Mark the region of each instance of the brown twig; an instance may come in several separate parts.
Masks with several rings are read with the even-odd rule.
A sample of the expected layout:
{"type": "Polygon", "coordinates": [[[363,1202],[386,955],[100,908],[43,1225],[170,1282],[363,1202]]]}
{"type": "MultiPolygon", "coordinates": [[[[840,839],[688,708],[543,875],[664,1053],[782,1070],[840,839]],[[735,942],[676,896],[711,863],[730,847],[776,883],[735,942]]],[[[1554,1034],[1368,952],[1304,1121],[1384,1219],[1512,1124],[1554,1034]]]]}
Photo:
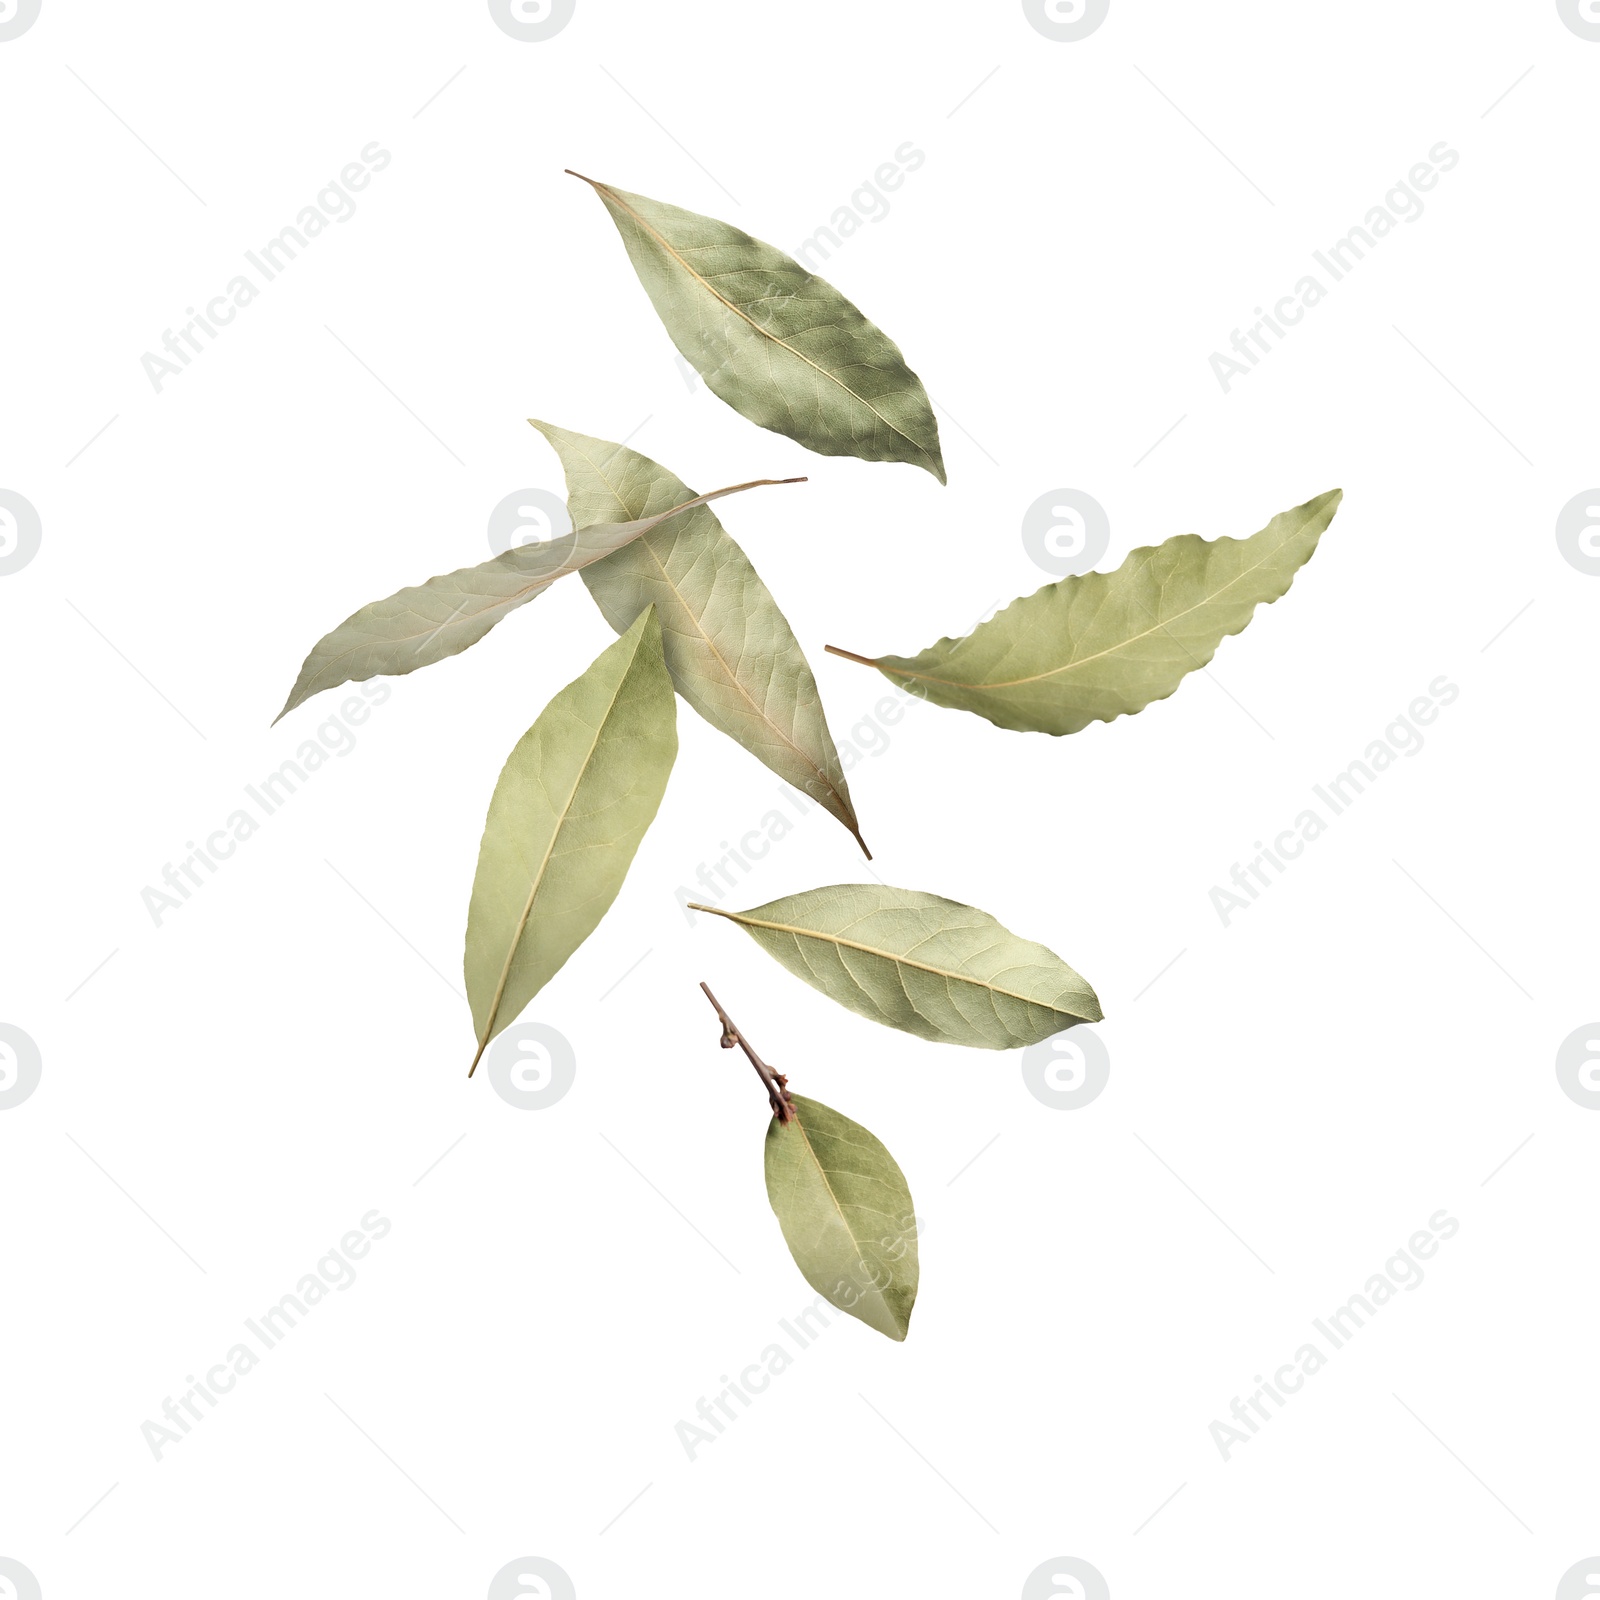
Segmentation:
{"type": "Polygon", "coordinates": [[[703,982],[699,985],[717,1013],[723,1028],[720,1044],[726,1050],[738,1045],[747,1057],[765,1086],[774,1116],[784,1124],[795,1118],[795,1112],[786,1090],[787,1078],[765,1063],[734,1023],[707,985],[703,982]]]}

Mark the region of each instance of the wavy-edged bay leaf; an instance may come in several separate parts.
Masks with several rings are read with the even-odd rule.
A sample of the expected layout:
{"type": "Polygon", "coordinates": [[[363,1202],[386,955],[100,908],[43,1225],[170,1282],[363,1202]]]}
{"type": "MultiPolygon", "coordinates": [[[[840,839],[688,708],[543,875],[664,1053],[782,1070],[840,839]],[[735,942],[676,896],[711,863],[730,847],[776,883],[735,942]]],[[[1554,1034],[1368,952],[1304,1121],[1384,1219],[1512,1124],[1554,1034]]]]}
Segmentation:
{"type": "MultiPolygon", "coordinates": [[[[746,556],[713,513],[702,505],[584,569],[583,580],[606,620],[620,633],[646,605],[654,604],[661,615],[666,665],[680,694],[713,726],[736,740],[784,780],[824,806],[854,835],[869,858],[811,668],[782,611],[746,556]]],[[[556,450],[565,473],[573,523],[644,517],[688,500],[693,492],[666,468],[630,448],[529,419],[556,450]]]]}
{"type": "Polygon", "coordinates": [[[917,1231],[912,1198],[903,1173],[885,1146],[867,1129],[821,1103],[796,1095],[787,1096],[793,1115],[786,1121],[773,1116],[766,1135],[764,1159],[767,1194],[790,1250],[806,1281],[830,1303],[892,1339],[905,1339],[918,1287],[917,1231]]]}
{"type": "Polygon", "coordinates": [[[895,683],[935,704],[974,712],[1005,729],[1063,735],[1137,711],[1174,693],[1185,675],[1209,663],[1224,637],[1243,631],[1258,604],[1271,603],[1286,593],[1338,509],[1343,491],[1333,490],[1277,516],[1262,531],[1242,540],[1179,535],[1158,546],[1135,549],[1114,572],[1069,576],[1007,606],[962,639],[945,638],[914,657],[869,658],[828,647],[831,652],[876,667],[895,683]]]}
{"type": "Polygon", "coordinates": [[[459,653],[479,641],[506,615],[535,598],[561,577],[600,561],[666,522],[711,501],[758,486],[806,480],[757,480],[693,497],[686,491],[679,501],[632,520],[590,523],[556,539],[512,548],[489,561],[437,577],[361,608],[318,642],[308,656],[278,720],[314,694],[347,682],[363,681],[377,675],[403,675],[459,653]]]}
{"type": "Polygon", "coordinates": [[[907,366],[898,347],[835,288],[781,251],[726,223],[585,178],[595,189],[621,234],[632,265],[674,344],[717,396],[756,425],[787,436],[819,454],[915,464],[945,482],[937,423],[921,381],[907,366]]]}
{"type": "Polygon", "coordinates": [[[597,926],[617,895],[643,835],[657,812],[677,751],[675,700],[662,655],[660,622],[653,608],[644,610],[624,635],[605,649],[579,678],[556,694],[507,758],[490,802],[469,907],[463,967],[478,1046],[471,1071],[494,1036],[508,1026],[597,926]]]}
{"type": "Polygon", "coordinates": [[[733,920],[789,971],[850,1011],[925,1039],[974,1047],[1005,1050],[1034,1044],[1078,1023],[1102,1020],[1101,1007],[1090,985],[1047,947],[1012,934],[989,914],[933,894],[872,884],[848,884],[810,890],[737,913],[692,903],[690,908],[733,920]]]}

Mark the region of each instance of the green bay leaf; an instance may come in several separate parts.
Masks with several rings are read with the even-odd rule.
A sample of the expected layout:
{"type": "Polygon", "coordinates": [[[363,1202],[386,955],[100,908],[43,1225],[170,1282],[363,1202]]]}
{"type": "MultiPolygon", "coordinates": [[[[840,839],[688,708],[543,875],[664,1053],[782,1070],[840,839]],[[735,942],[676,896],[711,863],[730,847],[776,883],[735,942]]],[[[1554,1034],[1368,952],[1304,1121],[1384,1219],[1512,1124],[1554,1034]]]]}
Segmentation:
{"type": "Polygon", "coordinates": [[[798,1095],[788,1095],[793,1114],[787,1121],[772,1117],[766,1137],[764,1166],[768,1196],[790,1250],[806,1281],[830,1303],[892,1339],[905,1339],[918,1287],[917,1231],[912,1198],[902,1171],[883,1144],[865,1128],[823,1104],[798,1095]]]}
{"type": "Polygon", "coordinates": [[[1137,711],[1172,694],[1186,675],[1208,663],[1224,637],[1241,632],[1259,606],[1284,595],[1338,509],[1343,491],[1334,490],[1280,515],[1250,538],[1209,541],[1188,534],[1133,551],[1116,571],[1068,577],[1017,600],[959,640],[946,637],[914,657],[864,657],[829,646],[830,652],[876,667],[894,683],[938,705],[971,711],[1006,729],[1063,735],[1137,711]]]}
{"type": "Polygon", "coordinates": [[[664,523],[710,501],[754,487],[803,479],[753,481],[664,505],[636,519],[593,523],[547,541],[513,548],[487,562],[439,576],[361,608],[318,642],[309,654],[277,720],[315,694],[347,682],[363,681],[377,675],[403,675],[464,651],[487,634],[506,615],[540,595],[559,578],[604,559],[664,523]]]}
{"type": "Polygon", "coordinates": [[[989,1049],[1013,1049],[1036,1043],[1080,1022],[1100,1021],[1103,1012],[1090,985],[1047,947],[1014,935],[987,913],[933,894],[873,884],[846,884],[811,890],[736,913],[693,903],[690,908],[732,920],[794,975],[855,1013],[928,1040],[989,1049]]]}
{"type": "Polygon", "coordinates": [[[556,694],[508,757],[490,801],[469,907],[463,968],[478,1046],[472,1070],[489,1042],[512,1021],[593,931],[618,894],[643,835],[657,812],[677,751],[674,694],[662,657],[660,622],[653,608],[642,611],[628,631],[604,650],[581,676],[556,694]]]}
{"type": "MultiPolygon", "coordinates": [[[[660,612],[667,667],[680,694],[712,725],[738,742],[780,777],[822,805],[852,833],[868,855],[812,670],[791,628],[748,558],[709,508],[696,507],[583,570],[583,581],[607,621],[620,632],[649,604],[660,612]]],[[[693,492],[665,467],[629,448],[530,419],[557,452],[566,475],[569,513],[574,523],[643,517],[690,499],[693,492]]]]}
{"type": "Polygon", "coordinates": [[[785,435],[817,453],[914,464],[946,481],[936,421],[922,383],[906,364],[897,346],[833,287],[786,254],[726,223],[585,178],[600,197],[621,234],[632,265],[675,345],[719,398],[757,425],[785,435]]]}

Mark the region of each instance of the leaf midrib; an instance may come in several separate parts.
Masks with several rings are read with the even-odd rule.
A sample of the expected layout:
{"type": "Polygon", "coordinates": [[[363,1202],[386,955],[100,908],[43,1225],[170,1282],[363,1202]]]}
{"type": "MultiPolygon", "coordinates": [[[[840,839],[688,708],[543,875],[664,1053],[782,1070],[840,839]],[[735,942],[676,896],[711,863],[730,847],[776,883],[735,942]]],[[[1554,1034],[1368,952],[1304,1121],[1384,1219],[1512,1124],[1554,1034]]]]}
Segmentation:
{"type": "Polygon", "coordinates": [[[754,918],[745,914],[723,911],[713,907],[691,903],[689,909],[709,912],[748,927],[757,927],[841,946],[923,972],[1065,1015],[1077,1015],[1071,1012],[1065,1012],[1054,1002],[1040,1000],[964,974],[946,970],[830,933],[754,918]]]}
{"type": "Polygon", "coordinates": [[[374,645],[401,645],[418,638],[425,639],[442,634],[447,629],[465,623],[470,624],[495,611],[513,609],[534,597],[570,571],[581,570],[580,568],[564,568],[548,578],[535,580],[509,596],[493,600],[470,613],[459,610],[442,623],[407,634],[379,634],[359,641],[338,654],[327,658],[317,673],[322,676],[362,650],[374,645]]]}
{"type": "Polygon", "coordinates": [[[873,403],[852,389],[842,380],[784,340],[769,332],[718,290],[681,255],[664,236],[608,186],[587,179],[604,197],[624,211],[655,239],[695,282],[763,337],[784,350],[822,376],[867,409],[894,433],[903,439],[925,458],[932,459],[926,447],[881,413],[873,403]]]}
{"type": "MultiPolygon", "coordinates": [[[[805,1144],[807,1154],[813,1163],[844,1230],[858,1253],[865,1247],[851,1226],[840,1201],[830,1181],[827,1169],[823,1165],[810,1139],[799,1108],[795,1107],[794,1122],[805,1144]]],[[[869,1283],[869,1288],[895,1327],[903,1329],[902,1319],[898,1317],[890,1306],[884,1291],[869,1283]]]]}
{"type": "MultiPolygon", "coordinates": [[[[399,646],[419,638],[425,641],[459,625],[471,625],[496,611],[508,612],[529,601],[564,576],[578,572],[634,542],[645,538],[663,523],[684,512],[745,489],[779,483],[787,480],[759,480],[703,494],[661,513],[610,524],[591,524],[572,533],[574,555],[579,551],[578,536],[604,527],[614,529],[640,523],[639,530],[600,555],[564,564],[546,576],[537,577],[509,595],[491,599],[470,614],[459,608],[441,623],[406,634],[377,634],[361,639],[336,655],[326,658],[312,679],[324,677],[351,657],[374,644],[399,646]]],[[[430,583],[440,583],[464,573],[476,573],[491,562],[432,579],[408,592],[426,593],[430,583]]],[[[307,691],[298,704],[324,689],[350,680],[341,678],[307,691]]],[[[363,608],[340,625],[340,630],[350,626],[371,606],[363,608]]],[[[393,614],[397,617],[408,613],[428,620],[408,604],[405,612],[393,614]]]]}

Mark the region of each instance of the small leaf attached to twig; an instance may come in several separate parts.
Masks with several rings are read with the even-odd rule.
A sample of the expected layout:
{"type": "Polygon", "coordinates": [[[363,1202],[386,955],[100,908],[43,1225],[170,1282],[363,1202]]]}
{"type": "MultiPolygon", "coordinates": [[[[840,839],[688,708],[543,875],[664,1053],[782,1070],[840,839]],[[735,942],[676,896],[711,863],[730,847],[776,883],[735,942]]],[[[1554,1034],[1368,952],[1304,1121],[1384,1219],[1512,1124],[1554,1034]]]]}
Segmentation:
{"type": "Polygon", "coordinates": [[[767,1088],[773,1115],[767,1130],[764,1164],[768,1198],[790,1250],[806,1281],[831,1304],[897,1342],[906,1338],[919,1282],[916,1217],[906,1178],[886,1147],[867,1129],[819,1102],[787,1092],[785,1077],[774,1072],[755,1051],[705,984],[701,985],[723,1024],[722,1046],[742,1048],[767,1088]]]}

